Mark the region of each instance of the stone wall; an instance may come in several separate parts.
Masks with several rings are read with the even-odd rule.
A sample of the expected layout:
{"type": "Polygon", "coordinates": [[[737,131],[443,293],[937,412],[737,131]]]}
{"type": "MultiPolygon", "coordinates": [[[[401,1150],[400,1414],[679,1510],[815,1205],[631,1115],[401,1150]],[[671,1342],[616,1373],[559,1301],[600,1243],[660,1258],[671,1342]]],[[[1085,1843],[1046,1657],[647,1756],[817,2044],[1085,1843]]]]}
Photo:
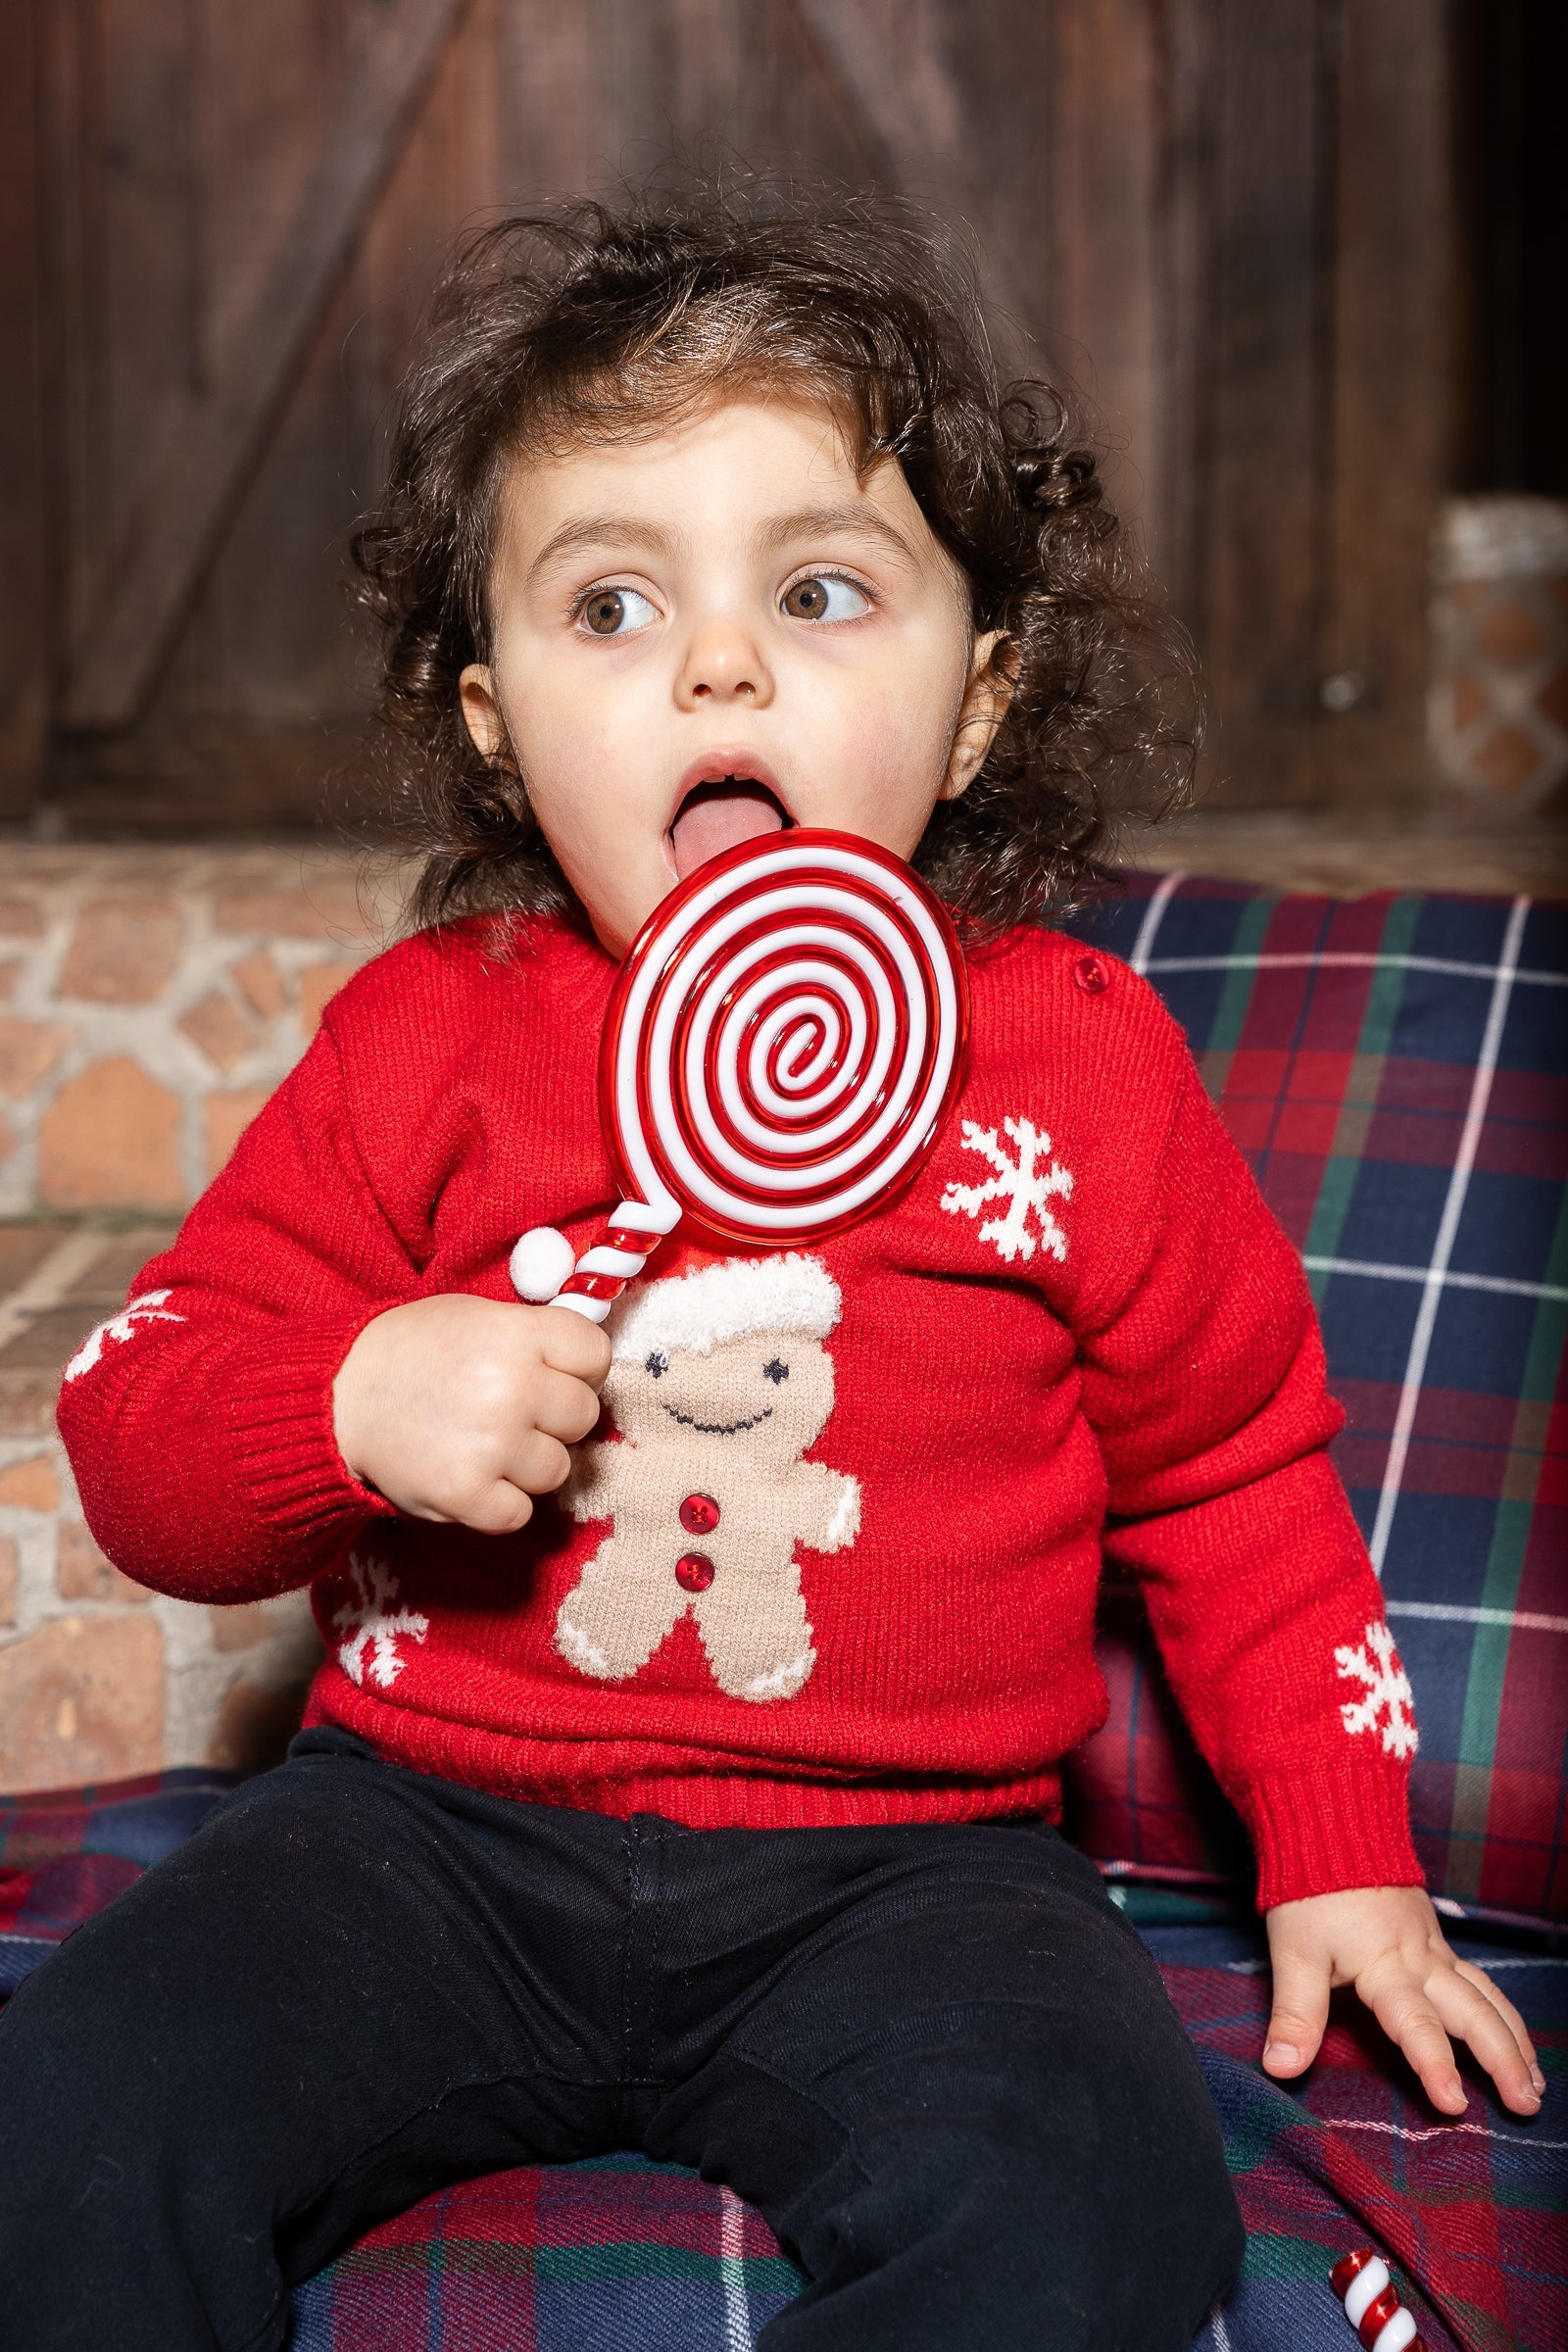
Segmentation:
{"type": "Polygon", "coordinates": [[[240,1130],[298,1057],[327,999],[384,938],[398,910],[395,882],[339,855],[261,849],[52,849],[8,844],[0,889],[0,1215],[183,1209],[227,1157],[240,1130]]]}
{"type": "Polygon", "coordinates": [[[338,854],[269,849],[60,849],[9,844],[0,884],[0,1789],[26,1790],[200,1762],[246,1766],[269,1760],[286,1738],[318,1648],[302,1596],[221,1610],[176,1602],[135,1587],[100,1555],[85,1527],[53,1419],[61,1368],[88,1330],[122,1302],[131,1279],[227,1156],[244,1125],[303,1052],[326,1000],[392,932],[401,901],[396,878],[338,854]]]}

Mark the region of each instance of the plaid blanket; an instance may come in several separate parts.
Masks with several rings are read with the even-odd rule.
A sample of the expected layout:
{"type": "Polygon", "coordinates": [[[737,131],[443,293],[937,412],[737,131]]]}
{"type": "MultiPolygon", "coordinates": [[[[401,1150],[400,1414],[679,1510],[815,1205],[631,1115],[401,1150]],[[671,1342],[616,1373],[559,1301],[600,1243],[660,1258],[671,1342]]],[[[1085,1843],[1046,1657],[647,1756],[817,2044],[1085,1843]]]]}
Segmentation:
{"type": "Polygon", "coordinates": [[[92,1787],[0,1798],[0,2000],[74,1929],[136,1880],[142,1870],[174,1849],[235,1782],[237,1775],[185,1767],[122,1782],[100,1789],[92,1787]]]}
{"type": "MultiPolygon", "coordinates": [[[[1568,1961],[1471,1941],[1459,1947],[1497,1970],[1537,2034],[1549,2088],[1542,2116],[1530,2125],[1507,2117],[1471,2071],[1472,2109],[1457,2124],[1437,2119],[1353,2003],[1340,1995],[1323,2056],[1303,2087],[1287,2091],[1265,2080],[1256,2063],[1267,2002],[1261,1937],[1254,1924],[1226,1919],[1223,1905],[1137,1887],[1116,1890],[1154,1951],[1216,2099],[1250,2239],[1239,2288],[1200,2337],[1200,2352],[1353,2352],[1354,2341],[1326,2278],[1332,2263],[1355,2244],[1374,2243],[1387,2255],[1433,2352],[1555,2352],[1568,2340],[1568,2127],[1561,2115],[1568,2079],[1568,1961]]],[[[802,2282],[760,2219],[725,2188],[629,2153],[582,2166],[520,2169],[455,2186],[370,2232],[293,2296],[292,2352],[742,2352],[802,2282]]],[[[184,1770],[106,1788],[0,1800],[0,1990],[12,1988],[62,1937],[183,1838],[231,1784],[226,1775],[184,1770]]]]}
{"type": "Polygon", "coordinates": [[[1568,2339],[1568,2137],[1562,2110],[1568,2032],[1568,1960],[1515,1954],[1458,1936],[1455,1947],[1492,1970],[1532,2023],[1549,2086],[1541,2116],[1529,2125],[1507,2115],[1472,2063],[1463,2060],[1471,2108],[1457,2123],[1439,2118],[1352,1993],[1336,1995],[1323,2052],[1300,2087],[1285,2090],[1262,2076],[1256,2061],[1267,2014],[1268,1982],[1262,1937],[1251,1929],[1145,1928],[1176,2006],[1196,2045],[1224,2129],[1227,2156],[1249,2232],[1242,2281],[1202,2342],[1217,2352],[1260,2352],[1285,2345],[1352,2352],[1354,2340],[1326,2278],[1334,2262],[1356,2243],[1382,2250],[1432,2352],[1542,2352],[1568,2339]]]}
{"type": "MultiPolygon", "coordinates": [[[[1183,1027],[1224,1119],[1305,1263],[1322,1317],[1333,1388],[1350,1416],[1334,1452],[1382,1579],[1422,1733],[1411,1784],[1413,1829],[1430,1888],[1455,1916],[1501,1921],[1568,1918],[1568,1855],[1563,1799],[1568,1755],[1568,906],[1450,896],[1281,897],[1241,885],[1147,875],[1074,926],[1147,972],[1183,1027]]],[[[1134,1876],[1233,1880],[1247,1868],[1241,1835],[1167,1704],[1132,1596],[1109,1595],[1102,1661],[1113,1699],[1110,1723],[1080,1759],[1072,1832],[1087,1851],[1134,1876]]]]}
{"type": "Polygon", "coordinates": [[[804,2280],[760,2220],[732,2193],[685,2170],[627,2154],[579,2165],[515,2170],[453,2187],[372,2232],[293,2297],[292,2352],[746,2352],[759,2328],[799,2292],[804,2280]]]}

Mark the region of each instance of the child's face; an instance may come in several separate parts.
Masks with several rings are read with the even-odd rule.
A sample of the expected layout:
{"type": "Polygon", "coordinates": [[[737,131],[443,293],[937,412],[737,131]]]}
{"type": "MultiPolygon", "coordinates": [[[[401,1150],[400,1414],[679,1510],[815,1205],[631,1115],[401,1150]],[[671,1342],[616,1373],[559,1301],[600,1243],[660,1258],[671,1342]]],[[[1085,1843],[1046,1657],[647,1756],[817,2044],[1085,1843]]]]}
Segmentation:
{"type": "Polygon", "coordinates": [[[606,947],[619,955],[677,878],[732,843],[790,824],[842,828],[909,857],[939,798],[957,796],[979,768],[1006,705],[995,635],[973,636],[965,580],[930,530],[896,462],[879,463],[861,479],[827,415],[814,407],[757,401],[720,407],[658,438],[516,464],[505,488],[492,583],[493,662],[463,672],[464,713],[478,749],[494,758],[510,745],[545,835],[606,947]]]}

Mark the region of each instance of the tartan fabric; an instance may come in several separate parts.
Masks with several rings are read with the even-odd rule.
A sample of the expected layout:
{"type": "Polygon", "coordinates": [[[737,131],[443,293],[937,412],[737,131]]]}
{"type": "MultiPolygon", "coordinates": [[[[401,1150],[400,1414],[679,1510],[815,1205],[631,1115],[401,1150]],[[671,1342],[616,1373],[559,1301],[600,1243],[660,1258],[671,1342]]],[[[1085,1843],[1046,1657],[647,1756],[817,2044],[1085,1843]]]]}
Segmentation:
{"type": "Polygon", "coordinates": [[[140,1871],[178,1845],[239,1776],[210,1770],[178,1768],[111,1785],[0,1797],[0,1998],[12,1990],[67,1934],[132,1883],[140,1871]]]}
{"type": "Polygon", "coordinates": [[[574,2166],[518,2169],[453,2187],[379,2228],[294,2295],[291,2352],[741,2352],[762,2327],[805,2283],[761,2221],[734,2195],[687,2171],[627,2154],[574,2166]]]}
{"type": "MultiPolygon", "coordinates": [[[[1350,1415],[1334,1452],[1387,1591],[1389,1617],[1414,1689],[1422,1741],[1410,1784],[1415,1842],[1433,1892],[1461,1917],[1563,1920],[1568,1914],[1563,1790],[1568,1748],[1568,906],[1452,896],[1282,897],[1240,885],[1145,876],[1074,927],[1145,971],[1184,1027],[1211,1094],[1306,1265],[1322,1317],[1333,1387],[1350,1415]]],[[[1246,1868],[1234,1819],[1193,1752],[1160,1683],[1133,1595],[1108,1592],[1101,1646],[1112,1715],[1072,1767],[1068,1824],[1085,1850],[1123,1876],[1234,1882],[1246,1868]]]]}
{"type": "Polygon", "coordinates": [[[1549,2085],[1541,2119],[1524,2124],[1506,2113],[1468,2058],[1462,2060],[1471,2107],[1456,2123],[1438,2118],[1352,1993],[1337,1993],[1322,2054],[1301,2085],[1289,2091],[1263,2078],[1256,2064],[1269,2005],[1262,1937],[1250,1930],[1145,1930],[1200,2058],[1224,2129],[1228,2161],[1249,2233],[1242,2278],[1221,2318],[1199,2341],[1209,2352],[1257,2352],[1287,2344],[1342,2352],[1354,2343],[1326,2274],[1352,2244],[1374,2244],[1387,2260],[1432,2352],[1544,2352],[1568,2340],[1568,2143],[1560,2111],[1568,2054],[1568,1960],[1508,1954],[1462,1937],[1455,1946],[1493,1971],[1531,2022],[1549,2085]]]}

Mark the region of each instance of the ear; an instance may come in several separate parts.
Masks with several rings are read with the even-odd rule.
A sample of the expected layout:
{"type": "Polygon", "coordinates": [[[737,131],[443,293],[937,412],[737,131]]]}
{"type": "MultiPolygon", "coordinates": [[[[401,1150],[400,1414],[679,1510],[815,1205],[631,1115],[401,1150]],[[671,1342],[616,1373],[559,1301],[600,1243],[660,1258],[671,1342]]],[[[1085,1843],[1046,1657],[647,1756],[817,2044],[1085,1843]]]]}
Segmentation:
{"type": "Polygon", "coordinates": [[[492,672],[486,664],[472,663],[462,670],[459,683],[460,699],[467,731],[476,749],[486,760],[495,761],[504,757],[510,748],[507,728],[502,712],[492,672]]]}
{"type": "Polygon", "coordinates": [[[954,801],[962,795],[983,763],[1009,706],[1017,682],[1012,644],[1002,630],[980,633],[974,640],[964,694],[959,710],[946,774],[938,798],[954,801]]]}

